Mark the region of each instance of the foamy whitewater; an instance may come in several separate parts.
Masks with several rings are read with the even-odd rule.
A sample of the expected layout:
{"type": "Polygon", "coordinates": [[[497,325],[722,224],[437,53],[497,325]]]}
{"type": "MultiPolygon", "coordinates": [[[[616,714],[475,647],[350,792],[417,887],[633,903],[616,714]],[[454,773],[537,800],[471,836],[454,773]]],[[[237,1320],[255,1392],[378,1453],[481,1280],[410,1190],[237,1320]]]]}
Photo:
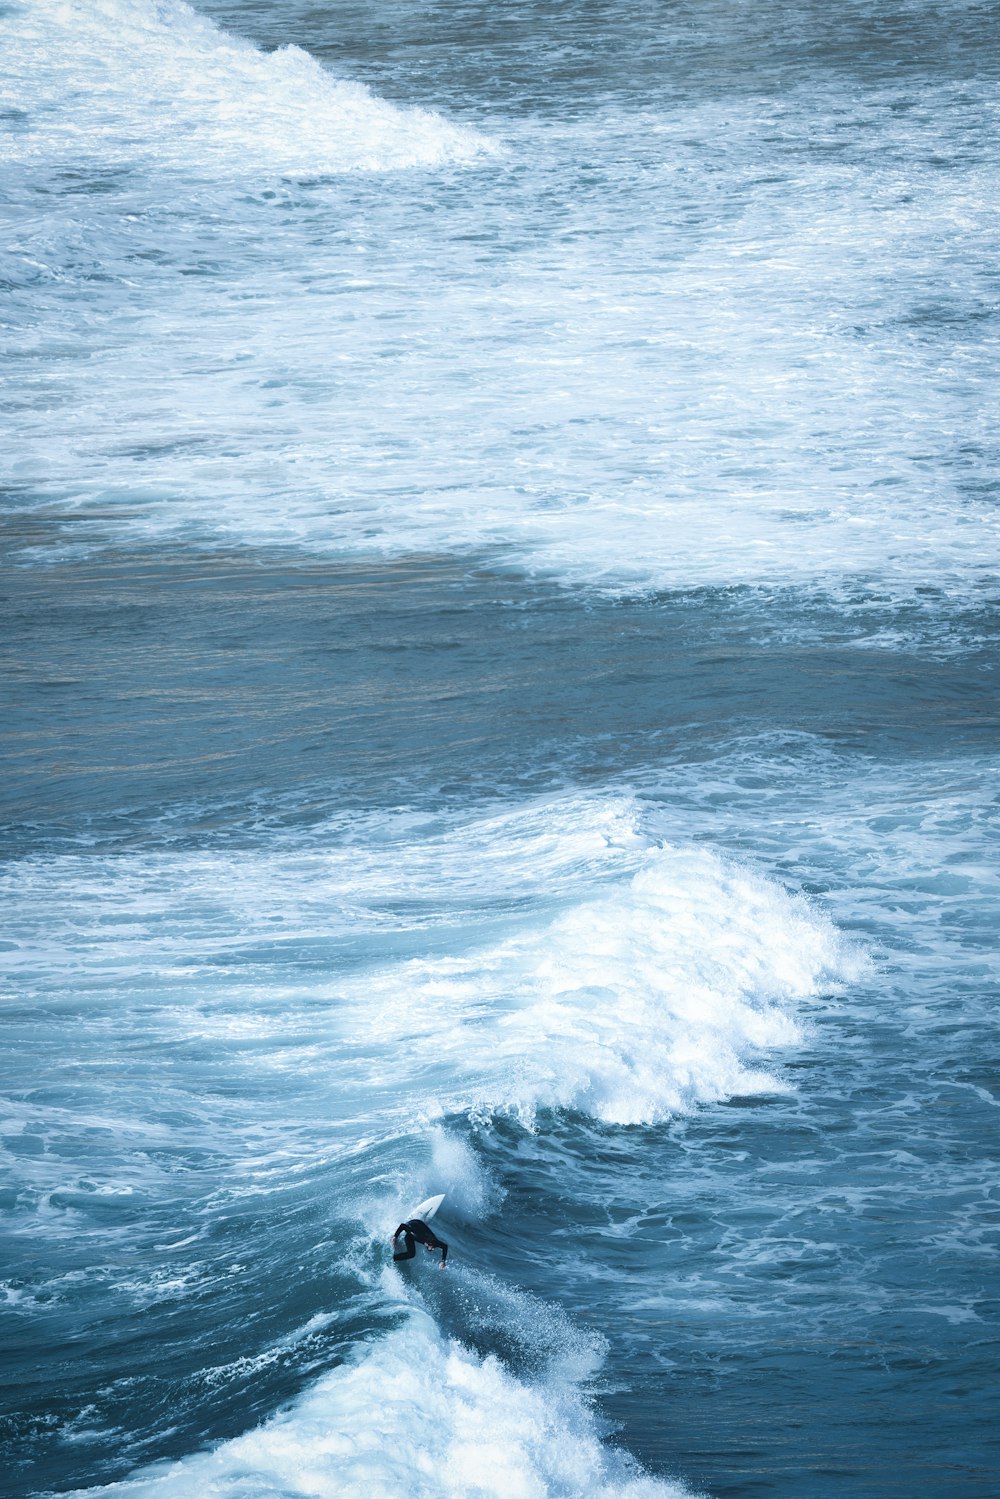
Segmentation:
{"type": "Polygon", "coordinates": [[[998,234],[996,13],[970,3],[595,5],[226,0],[0,0],[4,750],[0,957],[4,1011],[0,1196],[5,1488],[13,1496],[605,1499],[989,1495],[995,1484],[997,1033],[996,699],[998,234]],[[449,1264],[392,1262],[390,1233],[421,1199],[439,1193],[449,1264]]]}

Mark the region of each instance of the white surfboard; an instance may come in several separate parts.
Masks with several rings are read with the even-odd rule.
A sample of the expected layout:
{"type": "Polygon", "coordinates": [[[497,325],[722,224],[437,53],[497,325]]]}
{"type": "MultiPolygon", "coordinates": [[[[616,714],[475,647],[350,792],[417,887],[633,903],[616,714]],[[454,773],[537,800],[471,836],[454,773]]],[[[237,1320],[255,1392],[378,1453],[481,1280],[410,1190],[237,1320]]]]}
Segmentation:
{"type": "Polygon", "coordinates": [[[408,1215],[407,1220],[418,1219],[426,1223],[435,1215],[444,1199],[446,1194],[440,1194],[425,1200],[408,1215]]]}

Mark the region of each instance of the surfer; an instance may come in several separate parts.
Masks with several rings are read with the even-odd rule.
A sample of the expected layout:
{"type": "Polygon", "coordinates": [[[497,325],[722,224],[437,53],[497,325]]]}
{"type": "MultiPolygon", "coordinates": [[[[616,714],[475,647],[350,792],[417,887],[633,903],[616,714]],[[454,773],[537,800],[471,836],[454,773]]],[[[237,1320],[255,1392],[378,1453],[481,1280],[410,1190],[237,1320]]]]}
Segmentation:
{"type": "Polygon", "coordinates": [[[444,1269],[447,1261],[448,1245],[437,1237],[424,1221],[416,1217],[400,1224],[392,1236],[394,1253],[392,1258],[397,1262],[412,1259],[415,1254],[415,1246],[418,1242],[424,1245],[429,1252],[436,1249],[441,1251],[440,1269],[444,1269]],[[404,1252],[396,1252],[396,1245],[401,1234],[404,1239],[404,1252]]]}

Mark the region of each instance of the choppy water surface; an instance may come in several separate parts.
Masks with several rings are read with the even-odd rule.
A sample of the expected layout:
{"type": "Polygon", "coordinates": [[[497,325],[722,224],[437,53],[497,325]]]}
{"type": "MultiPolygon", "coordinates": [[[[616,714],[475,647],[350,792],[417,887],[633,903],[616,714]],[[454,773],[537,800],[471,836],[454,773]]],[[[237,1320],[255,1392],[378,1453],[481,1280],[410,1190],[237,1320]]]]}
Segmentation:
{"type": "Polygon", "coordinates": [[[995,10],[975,5],[336,4],[33,0],[1,5],[4,388],[4,816],[3,1425],[10,1492],[159,1495],[814,1496],[992,1494],[997,1311],[996,432],[998,293],[995,10]],[[450,1268],[391,1265],[387,1235],[409,1207],[441,1190],[450,1268]]]}

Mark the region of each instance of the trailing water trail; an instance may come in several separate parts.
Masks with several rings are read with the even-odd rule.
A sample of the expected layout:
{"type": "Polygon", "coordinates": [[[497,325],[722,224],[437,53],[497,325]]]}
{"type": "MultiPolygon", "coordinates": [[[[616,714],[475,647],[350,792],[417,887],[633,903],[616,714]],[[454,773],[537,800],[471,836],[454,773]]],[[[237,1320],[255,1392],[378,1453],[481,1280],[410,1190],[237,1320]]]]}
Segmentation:
{"type": "Polygon", "coordinates": [[[211,1452],[98,1490],[78,1491],[144,1499],[235,1499],[249,1491],[324,1499],[347,1494],[387,1495],[404,1491],[418,1499],[462,1499],[472,1493],[494,1499],[685,1499],[690,1489],[645,1475],[624,1455],[601,1444],[593,1416],[569,1378],[556,1379],[544,1387],[526,1385],[513,1378],[495,1358],[480,1359],[456,1341],[442,1336],[428,1316],[416,1314],[408,1327],[389,1336],[352,1363],[324,1377],[295,1406],[254,1431],[211,1452]]]}

